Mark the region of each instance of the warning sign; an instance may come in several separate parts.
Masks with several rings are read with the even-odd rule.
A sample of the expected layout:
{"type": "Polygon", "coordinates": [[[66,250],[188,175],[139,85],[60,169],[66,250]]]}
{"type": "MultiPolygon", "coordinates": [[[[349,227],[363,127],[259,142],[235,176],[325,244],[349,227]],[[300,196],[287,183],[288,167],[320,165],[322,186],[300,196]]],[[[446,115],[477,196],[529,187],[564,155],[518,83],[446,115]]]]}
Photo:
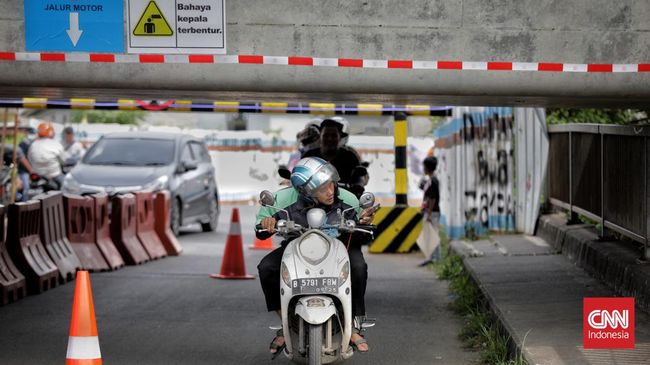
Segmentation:
{"type": "Polygon", "coordinates": [[[225,0],[128,0],[128,27],[129,36],[128,53],[156,53],[177,54],[184,53],[207,54],[226,54],[225,35],[225,0]]]}
{"type": "Polygon", "coordinates": [[[133,32],[133,36],[172,36],[174,32],[171,28],[165,17],[156,4],[155,1],[150,1],[148,5],[142,14],[133,32]]]}

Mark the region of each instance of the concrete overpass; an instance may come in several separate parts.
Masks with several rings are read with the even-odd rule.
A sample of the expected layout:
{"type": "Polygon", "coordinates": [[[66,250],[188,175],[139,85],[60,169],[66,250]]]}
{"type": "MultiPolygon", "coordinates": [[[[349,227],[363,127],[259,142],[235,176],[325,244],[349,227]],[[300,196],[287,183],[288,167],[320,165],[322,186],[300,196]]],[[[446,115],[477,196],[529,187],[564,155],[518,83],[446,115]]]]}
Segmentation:
{"type": "Polygon", "coordinates": [[[205,63],[189,63],[189,56],[164,56],[161,63],[144,62],[136,55],[115,54],[110,62],[92,62],[89,53],[64,53],[62,62],[43,62],[39,53],[26,52],[23,0],[0,0],[0,84],[0,97],[85,97],[106,98],[247,100],[373,102],[409,104],[494,105],[640,106],[646,104],[650,94],[650,40],[650,2],[634,0],[581,0],[563,1],[547,0],[497,1],[465,0],[383,0],[289,1],[238,0],[226,2],[226,54],[233,57],[216,56],[205,63]],[[239,55],[274,56],[261,59],[265,63],[288,63],[288,56],[308,57],[313,66],[218,62],[241,62],[239,55]],[[409,63],[390,63],[390,59],[416,61],[409,63]],[[362,60],[347,64],[340,59],[362,60]]]}

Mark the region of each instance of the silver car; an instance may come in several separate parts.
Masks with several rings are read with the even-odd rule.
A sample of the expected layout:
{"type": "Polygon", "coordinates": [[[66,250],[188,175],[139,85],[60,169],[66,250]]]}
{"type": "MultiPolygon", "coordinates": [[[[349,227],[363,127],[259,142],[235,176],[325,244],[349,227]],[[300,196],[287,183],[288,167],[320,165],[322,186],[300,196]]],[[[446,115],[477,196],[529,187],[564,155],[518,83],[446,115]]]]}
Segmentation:
{"type": "Polygon", "coordinates": [[[143,132],[129,132],[104,135],[90,148],[82,160],[66,175],[62,189],[65,193],[78,194],[90,194],[102,192],[112,195],[143,190],[155,191],[165,189],[171,192],[171,228],[177,236],[181,226],[193,223],[200,223],[203,231],[214,231],[217,226],[220,207],[214,170],[209,153],[204,142],[194,137],[182,134],[143,132]]]}

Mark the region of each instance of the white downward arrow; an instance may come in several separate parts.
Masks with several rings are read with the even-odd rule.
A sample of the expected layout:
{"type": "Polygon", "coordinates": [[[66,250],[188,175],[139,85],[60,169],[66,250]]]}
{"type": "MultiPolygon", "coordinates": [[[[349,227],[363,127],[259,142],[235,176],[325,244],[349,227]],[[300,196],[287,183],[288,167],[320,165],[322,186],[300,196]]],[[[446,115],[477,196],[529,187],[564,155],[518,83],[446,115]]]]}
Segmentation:
{"type": "Polygon", "coordinates": [[[72,43],[75,48],[83,32],[79,28],[79,22],[78,13],[70,13],[69,19],[70,21],[70,29],[67,30],[67,32],[72,43]]]}

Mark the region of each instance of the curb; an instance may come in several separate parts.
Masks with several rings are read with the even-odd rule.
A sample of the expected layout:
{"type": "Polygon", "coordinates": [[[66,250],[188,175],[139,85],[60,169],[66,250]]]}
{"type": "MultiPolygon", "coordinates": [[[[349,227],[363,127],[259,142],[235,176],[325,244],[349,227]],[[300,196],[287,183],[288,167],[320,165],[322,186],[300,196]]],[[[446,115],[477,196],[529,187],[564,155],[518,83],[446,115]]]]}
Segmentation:
{"type": "Polygon", "coordinates": [[[450,249],[452,253],[457,255],[462,258],[464,268],[469,274],[473,282],[478,288],[485,299],[487,304],[487,309],[496,321],[500,333],[508,335],[509,341],[509,350],[510,354],[516,354],[521,353],[524,358],[529,364],[533,364],[529,357],[525,348],[522,348],[523,339],[517,338],[514,330],[505,319],[504,314],[500,311],[493,298],[483,287],[480,282],[477,275],[467,260],[471,258],[476,259],[479,257],[471,257],[460,251],[454,246],[450,245],[450,249]]]}

